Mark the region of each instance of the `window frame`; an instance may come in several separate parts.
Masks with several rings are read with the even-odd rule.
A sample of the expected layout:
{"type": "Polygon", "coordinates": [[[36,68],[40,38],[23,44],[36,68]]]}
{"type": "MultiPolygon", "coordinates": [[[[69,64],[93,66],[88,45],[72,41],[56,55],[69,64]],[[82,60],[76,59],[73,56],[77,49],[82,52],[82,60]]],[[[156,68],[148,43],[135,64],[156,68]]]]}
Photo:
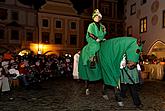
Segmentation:
{"type": "Polygon", "coordinates": [[[162,17],[162,28],[165,28],[165,10],[163,10],[162,17]]]}
{"type": "Polygon", "coordinates": [[[42,32],[42,43],[49,43],[50,42],[50,32],[42,32]],[[48,36],[46,34],[48,34],[48,36]],[[45,34],[45,35],[44,34],[45,34]],[[45,36],[46,35],[46,36],[45,36]]]}
{"type": "Polygon", "coordinates": [[[32,31],[27,31],[26,34],[26,40],[29,41],[33,41],[33,33],[32,31]],[[28,37],[30,34],[32,37],[28,37]],[[28,39],[29,38],[31,39],[28,39]]]}
{"type": "Polygon", "coordinates": [[[130,9],[130,15],[132,15],[136,14],[136,3],[135,3],[131,5],[130,7],[131,11],[130,9]]]}
{"type": "Polygon", "coordinates": [[[70,45],[77,45],[77,35],[75,34],[71,34],[70,37],[70,45]],[[72,40],[74,37],[74,41],[72,40]]]}
{"type": "Polygon", "coordinates": [[[141,5],[143,5],[147,3],[147,0],[145,0],[145,3],[144,0],[141,0],[141,5]]]}
{"type": "Polygon", "coordinates": [[[140,25],[139,23],[140,27],[140,33],[144,33],[147,32],[147,21],[147,17],[144,17],[140,19],[140,25]],[[143,22],[145,22],[146,20],[146,23],[143,22]],[[146,27],[146,28],[145,29],[145,27],[146,27]]]}
{"type": "Polygon", "coordinates": [[[54,38],[54,43],[60,45],[62,44],[63,34],[61,33],[55,33],[54,38]],[[55,39],[60,39],[60,42],[57,42],[59,41],[55,39]]]}
{"type": "Polygon", "coordinates": [[[17,11],[12,11],[11,14],[11,20],[18,21],[19,19],[19,12],[17,11]],[[16,15],[15,16],[15,14],[16,14],[16,15]]]}
{"type": "Polygon", "coordinates": [[[20,34],[19,30],[15,29],[12,29],[10,35],[11,33],[10,38],[10,40],[19,40],[20,36],[19,38],[20,35],[19,32],[20,34]],[[17,36],[16,38],[15,34],[13,34],[14,31],[17,32],[18,35],[17,36]]]}
{"type": "Polygon", "coordinates": [[[61,29],[62,27],[62,21],[60,20],[55,20],[55,28],[57,28],[61,29]],[[60,22],[60,27],[56,27],[58,26],[57,23],[57,22],[60,22]]]}
{"type": "Polygon", "coordinates": [[[77,26],[77,22],[73,21],[71,21],[70,24],[70,29],[72,30],[76,30],[77,26]]]}
{"type": "Polygon", "coordinates": [[[43,20],[42,18],[42,27],[48,28],[49,26],[49,20],[48,19],[44,18],[43,20]],[[47,26],[44,26],[46,21],[47,20],[47,26]],[[45,22],[44,23],[44,21],[45,21],[45,22]]]}
{"type": "Polygon", "coordinates": [[[0,39],[4,39],[5,37],[5,29],[1,28],[0,29],[0,36],[1,34],[0,38],[0,39]],[[2,32],[3,33],[1,33],[1,32],[2,32]]]}
{"type": "Polygon", "coordinates": [[[133,27],[132,26],[128,26],[127,29],[127,36],[132,36],[133,31],[133,27]]]}

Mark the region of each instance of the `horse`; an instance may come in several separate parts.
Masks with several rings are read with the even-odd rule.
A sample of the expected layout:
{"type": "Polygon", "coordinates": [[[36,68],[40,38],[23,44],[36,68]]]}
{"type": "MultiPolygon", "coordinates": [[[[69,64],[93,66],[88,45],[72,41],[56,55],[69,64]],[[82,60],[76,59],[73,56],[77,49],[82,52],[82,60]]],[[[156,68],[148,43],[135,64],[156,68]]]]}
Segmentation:
{"type": "Polygon", "coordinates": [[[80,79],[85,80],[86,82],[85,89],[86,87],[86,92],[87,96],[89,94],[88,91],[89,91],[88,86],[88,82],[86,81],[91,81],[103,80],[103,82],[104,86],[109,85],[113,87],[114,87],[115,91],[116,100],[119,102],[121,101],[118,94],[119,90],[118,92],[120,77],[120,63],[122,59],[124,54],[126,54],[127,58],[127,63],[132,63],[132,65],[130,65],[131,68],[136,66],[136,63],[139,61],[140,53],[142,50],[142,44],[141,40],[138,39],[133,37],[116,37],[112,38],[100,43],[100,49],[96,54],[98,57],[97,63],[95,67],[91,69],[90,66],[90,61],[88,61],[87,65],[83,65],[83,59],[82,57],[84,52],[88,52],[87,51],[83,51],[83,48],[80,55],[79,64],[78,68],[79,74],[80,79]]]}

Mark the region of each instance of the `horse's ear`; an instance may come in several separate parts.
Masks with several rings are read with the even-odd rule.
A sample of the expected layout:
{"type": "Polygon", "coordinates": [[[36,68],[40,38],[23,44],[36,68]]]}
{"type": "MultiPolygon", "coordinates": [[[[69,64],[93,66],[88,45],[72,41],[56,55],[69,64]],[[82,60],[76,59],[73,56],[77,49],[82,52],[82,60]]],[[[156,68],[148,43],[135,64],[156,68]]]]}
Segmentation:
{"type": "Polygon", "coordinates": [[[137,43],[139,47],[141,44],[141,40],[139,39],[137,39],[137,43]]]}

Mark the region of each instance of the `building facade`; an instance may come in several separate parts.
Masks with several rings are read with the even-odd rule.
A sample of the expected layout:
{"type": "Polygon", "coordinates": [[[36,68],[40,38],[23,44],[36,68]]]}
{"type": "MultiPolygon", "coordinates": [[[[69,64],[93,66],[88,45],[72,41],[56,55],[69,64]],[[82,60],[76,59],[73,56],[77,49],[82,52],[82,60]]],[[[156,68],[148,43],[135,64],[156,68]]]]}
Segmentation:
{"type": "Polygon", "coordinates": [[[165,47],[163,44],[165,41],[165,1],[163,0],[125,0],[125,27],[126,35],[131,36],[129,35],[136,37],[140,37],[143,39],[141,40],[146,40],[146,41],[143,48],[144,54],[154,54],[157,56],[162,57],[164,56],[165,58],[165,47]],[[155,43],[158,43],[158,45],[155,45],[155,43]],[[157,42],[157,41],[161,41],[162,42],[157,42]],[[157,47],[152,47],[155,46],[157,47]],[[152,49],[152,53],[151,51],[152,49]]]}
{"type": "Polygon", "coordinates": [[[73,4],[68,0],[47,0],[46,4],[42,6],[38,13],[39,34],[39,44],[42,44],[42,48],[40,49],[39,47],[38,51],[40,51],[43,53],[45,53],[49,51],[49,53],[54,53],[58,55],[60,54],[71,53],[76,52],[76,51],[79,47],[79,43],[82,41],[79,41],[79,32],[80,28],[79,23],[80,23],[80,19],[78,15],[76,10],[73,8],[73,4]]]}
{"type": "Polygon", "coordinates": [[[29,42],[36,42],[35,36],[37,36],[36,33],[36,16],[37,12],[30,6],[27,6],[22,4],[17,0],[0,0],[0,44],[0,53],[2,53],[7,50],[15,51],[20,50],[26,47],[26,44],[27,46],[29,42]]]}
{"type": "MultiPolygon", "coordinates": [[[[1,46],[0,44],[1,49],[4,48],[8,48],[13,51],[19,51],[24,49],[28,49],[32,51],[36,54],[53,54],[62,55],[67,53],[74,54],[79,50],[86,44],[85,37],[87,28],[89,23],[93,21],[91,16],[94,9],[98,8],[103,16],[102,23],[106,26],[108,34],[107,33],[107,38],[114,36],[123,36],[124,31],[123,30],[123,14],[118,9],[120,4],[118,4],[118,0],[90,0],[91,2],[90,6],[82,11],[84,13],[79,14],[73,6],[72,2],[69,0],[46,0],[46,2],[38,11],[33,9],[34,7],[26,5],[21,4],[18,0],[0,0],[0,40],[1,46]]],[[[26,51],[22,52],[26,54],[26,51]]]]}
{"type": "Polygon", "coordinates": [[[87,28],[90,22],[93,21],[91,18],[93,10],[97,8],[100,10],[103,16],[103,23],[106,27],[108,32],[107,38],[112,36],[116,36],[123,35],[123,20],[121,14],[118,14],[119,11],[117,10],[118,6],[118,4],[117,0],[92,0],[92,3],[90,7],[86,9],[85,8],[82,14],[78,15],[78,12],[73,8],[73,4],[68,0],[47,0],[46,4],[42,6],[38,13],[39,34],[38,41],[39,39],[38,48],[32,48],[36,50],[33,52],[37,52],[37,50],[43,54],[48,52],[48,54],[55,53],[53,54],[61,55],[67,53],[74,54],[79,50],[86,44],[85,37],[87,28]]]}

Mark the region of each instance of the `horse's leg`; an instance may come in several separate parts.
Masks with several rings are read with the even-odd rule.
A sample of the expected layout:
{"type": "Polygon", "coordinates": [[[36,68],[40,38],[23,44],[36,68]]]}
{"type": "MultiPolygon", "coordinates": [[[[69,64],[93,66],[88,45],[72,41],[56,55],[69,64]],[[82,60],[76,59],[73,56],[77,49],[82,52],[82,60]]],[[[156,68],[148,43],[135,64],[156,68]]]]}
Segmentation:
{"type": "Polygon", "coordinates": [[[91,94],[89,92],[89,81],[87,80],[85,80],[85,94],[87,95],[91,94]]]}
{"type": "Polygon", "coordinates": [[[105,84],[103,84],[103,97],[105,100],[109,100],[108,93],[108,86],[105,84]]]}
{"type": "Polygon", "coordinates": [[[114,87],[114,90],[115,98],[117,102],[120,107],[124,106],[123,102],[122,101],[122,97],[120,95],[120,89],[118,87],[114,87]]]}

